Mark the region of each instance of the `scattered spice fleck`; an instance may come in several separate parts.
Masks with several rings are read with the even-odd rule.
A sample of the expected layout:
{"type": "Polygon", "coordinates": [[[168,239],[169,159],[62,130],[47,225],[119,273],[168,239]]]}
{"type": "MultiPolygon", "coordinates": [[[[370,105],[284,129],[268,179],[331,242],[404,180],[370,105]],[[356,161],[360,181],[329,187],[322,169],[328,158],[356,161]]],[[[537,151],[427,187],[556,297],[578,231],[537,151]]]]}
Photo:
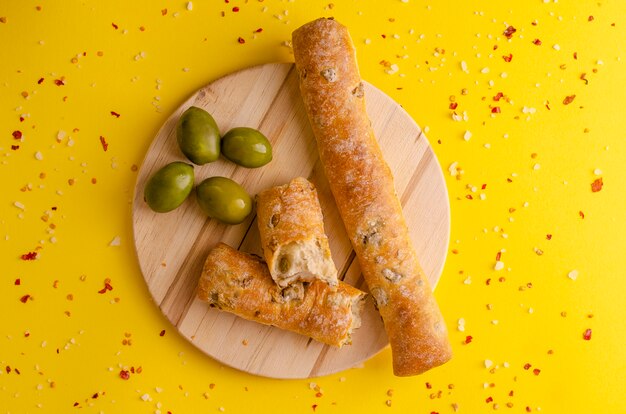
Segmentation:
{"type": "Polygon", "coordinates": [[[564,105],[568,105],[573,102],[576,96],[577,95],[569,95],[564,98],[563,103],[564,105]]]}
{"type": "Polygon", "coordinates": [[[507,55],[503,55],[502,57],[504,61],[508,63],[512,61],[513,57],[513,55],[511,54],[507,55]]]}
{"type": "Polygon", "coordinates": [[[31,261],[37,259],[38,255],[38,253],[33,251],[34,252],[30,252],[21,255],[21,260],[27,261],[31,261]]]}
{"type": "Polygon", "coordinates": [[[592,330],[590,329],[586,329],[583,334],[583,339],[588,341],[589,340],[591,339],[592,334],[592,330]]]}
{"type": "Polygon", "coordinates": [[[503,33],[506,37],[507,39],[511,39],[513,34],[517,31],[513,26],[508,26],[503,33]]]}
{"type": "Polygon", "coordinates": [[[19,140],[21,139],[23,135],[21,131],[17,130],[16,130],[14,131],[13,131],[12,135],[14,139],[19,140]]]}
{"type": "Polygon", "coordinates": [[[121,117],[120,116],[120,114],[114,111],[110,111],[111,115],[117,118],[121,117]]]}
{"type": "Polygon", "coordinates": [[[245,39],[241,37],[238,37],[237,41],[239,42],[237,43],[243,44],[245,43],[245,39]]]}
{"type": "Polygon", "coordinates": [[[112,23],[112,27],[116,30],[118,29],[118,25],[114,23],[112,23]]]}
{"type": "Polygon", "coordinates": [[[27,301],[31,299],[31,295],[29,294],[25,294],[27,295],[23,295],[20,299],[20,300],[22,303],[26,303],[27,301]]]}
{"type": "Polygon", "coordinates": [[[542,41],[539,39],[534,39],[533,42],[533,44],[538,46],[542,44],[542,41]]]}
{"type": "Polygon", "coordinates": [[[100,290],[98,292],[99,294],[103,294],[109,291],[113,290],[113,288],[111,284],[110,285],[111,280],[108,278],[107,277],[104,281],[104,287],[100,290]]]}
{"type": "Polygon", "coordinates": [[[102,147],[105,152],[108,150],[108,145],[109,145],[106,140],[104,136],[99,136],[102,147]]]}
{"type": "Polygon", "coordinates": [[[601,190],[602,190],[603,185],[603,181],[602,177],[600,177],[593,181],[592,185],[591,183],[591,189],[593,193],[598,192],[601,190]]]}
{"type": "Polygon", "coordinates": [[[121,370],[119,374],[120,378],[124,380],[128,380],[130,378],[130,374],[129,371],[125,370],[121,370]]]}

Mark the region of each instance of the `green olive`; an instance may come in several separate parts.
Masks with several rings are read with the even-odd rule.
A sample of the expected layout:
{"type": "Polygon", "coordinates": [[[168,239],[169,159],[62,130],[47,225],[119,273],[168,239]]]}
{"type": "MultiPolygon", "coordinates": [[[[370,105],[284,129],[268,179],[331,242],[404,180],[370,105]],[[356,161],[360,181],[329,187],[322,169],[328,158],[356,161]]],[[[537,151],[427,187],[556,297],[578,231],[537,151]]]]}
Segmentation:
{"type": "Polygon", "coordinates": [[[260,132],[252,128],[244,127],[238,127],[230,130],[223,136],[221,144],[221,149],[224,156],[235,163],[248,168],[255,168],[260,167],[268,163],[272,160],[272,148],[268,139],[260,132]]]}
{"type": "Polygon", "coordinates": [[[182,162],[173,162],[158,170],[148,181],[144,189],[144,198],[149,207],[156,212],[162,213],[171,211],[180,206],[192,191],[194,182],[194,173],[193,166],[182,162]]]}
{"type": "Polygon", "coordinates": [[[207,178],[196,187],[197,199],[202,209],[209,217],[214,218],[226,224],[239,224],[245,220],[252,210],[252,200],[246,191],[236,182],[228,178],[218,176],[207,178]]]}
{"type": "Polygon", "coordinates": [[[201,165],[215,161],[219,158],[220,152],[220,135],[218,127],[214,119],[209,113],[202,109],[194,106],[191,106],[182,114],[178,121],[176,131],[177,139],[180,149],[187,158],[195,164],[201,165]]]}

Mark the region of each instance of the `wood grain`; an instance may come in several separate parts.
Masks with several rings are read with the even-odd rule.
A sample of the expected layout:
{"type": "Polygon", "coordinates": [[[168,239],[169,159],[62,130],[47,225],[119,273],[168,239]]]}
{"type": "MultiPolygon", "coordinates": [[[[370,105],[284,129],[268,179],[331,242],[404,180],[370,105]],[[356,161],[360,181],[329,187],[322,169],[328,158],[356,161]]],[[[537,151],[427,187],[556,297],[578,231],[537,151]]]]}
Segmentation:
{"type": "MultiPolygon", "coordinates": [[[[238,182],[252,195],[272,186],[284,184],[296,176],[308,177],[317,187],[333,259],[344,281],[367,291],[320,163],[315,142],[299,92],[297,75],[291,63],[259,65],[221,78],[201,89],[180,106],[163,125],[151,144],[138,174],[133,203],[133,221],[135,244],[140,267],[154,301],[179,332],[201,350],[224,364],[253,374],[278,378],[307,378],[334,373],[359,365],[389,344],[380,317],[369,298],[364,309],[363,324],[353,335],[353,343],[340,349],[323,345],[300,335],[253,323],[209,307],[194,297],[196,287],[207,252],[219,241],[248,252],[260,254],[260,243],[254,213],[241,225],[227,226],[207,218],[197,204],[194,194],[178,209],[165,214],[153,213],[143,200],[143,190],[148,177],[171,161],[186,160],[176,144],[175,125],[182,112],[191,105],[203,108],[213,115],[223,133],[236,126],[254,127],[264,133],[272,143],[274,158],[267,166],[257,169],[245,169],[223,159],[194,169],[196,183],[210,176],[227,176],[238,182]]],[[[418,126],[400,106],[378,89],[365,82],[367,109],[385,157],[391,168],[416,250],[432,286],[436,286],[444,264],[449,240],[450,216],[447,192],[441,169],[426,138],[418,126]]]]}

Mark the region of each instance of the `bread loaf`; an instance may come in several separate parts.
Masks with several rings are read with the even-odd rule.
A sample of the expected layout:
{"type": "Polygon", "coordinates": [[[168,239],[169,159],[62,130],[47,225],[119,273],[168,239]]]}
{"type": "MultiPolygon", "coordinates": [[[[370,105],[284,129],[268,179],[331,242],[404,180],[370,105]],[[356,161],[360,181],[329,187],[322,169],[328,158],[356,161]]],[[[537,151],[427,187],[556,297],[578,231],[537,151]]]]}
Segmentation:
{"type": "Polygon", "coordinates": [[[401,205],[395,191],[392,174],[385,160],[372,130],[366,110],[363,84],[359,73],[354,47],[347,28],[332,19],[322,18],[306,24],[293,32],[293,46],[296,68],[300,77],[300,90],[317,143],[320,156],[330,187],[358,260],[361,270],[382,317],[391,346],[394,374],[401,376],[415,375],[446,362],[451,358],[451,349],[444,320],[411,242],[401,205]]]}
{"type": "Polygon", "coordinates": [[[212,306],[234,314],[245,319],[291,331],[310,337],[322,343],[340,347],[351,342],[351,334],[361,323],[360,317],[365,293],[341,281],[334,290],[325,282],[318,280],[308,283],[297,282],[285,289],[278,287],[271,278],[267,266],[260,258],[234,249],[221,242],[208,253],[199,282],[197,297],[212,306]]]}
{"type": "Polygon", "coordinates": [[[332,260],[328,240],[324,230],[323,216],[315,188],[306,178],[298,177],[284,185],[273,187],[259,193],[256,198],[258,224],[263,252],[273,279],[281,287],[286,287],[297,281],[308,282],[319,279],[334,287],[338,285],[337,270],[332,260]]]}

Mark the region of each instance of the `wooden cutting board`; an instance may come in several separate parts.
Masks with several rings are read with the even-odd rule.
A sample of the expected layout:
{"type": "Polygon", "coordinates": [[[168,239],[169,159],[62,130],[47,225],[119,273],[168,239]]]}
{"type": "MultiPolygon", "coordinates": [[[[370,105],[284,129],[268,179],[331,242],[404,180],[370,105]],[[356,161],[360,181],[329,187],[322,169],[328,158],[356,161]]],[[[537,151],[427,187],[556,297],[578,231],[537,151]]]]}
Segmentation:
{"type": "MultiPolygon", "coordinates": [[[[270,164],[257,169],[246,169],[223,159],[207,165],[194,167],[196,184],[208,177],[217,175],[233,178],[252,195],[272,186],[283,184],[298,176],[307,177],[317,186],[333,258],[344,280],[362,289],[367,290],[320,163],[315,142],[299,92],[298,76],[292,63],[279,63],[253,67],[219,79],[198,91],[179,107],[164,124],[150,146],[139,172],[134,195],[133,212],[134,237],[139,264],[154,301],[179,332],[199,349],[224,364],[252,374],[278,378],[305,378],[330,374],[357,366],[387,346],[388,342],[381,320],[370,298],[366,302],[362,325],[353,336],[353,343],[340,349],[323,345],[299,335],[251,322],[209,307],[195,297],[196,286],[208,251],[220,241],[247,252],[261,254],[258,231],[254,213],[241,225],[229,226],[207,218],[196,203],[194,192],[177,210],[162,214],[152,212],[143,200],[144,185],[150,176],[170,161],[187,161],[177,146],[175,131],[176,122],[183,111],[192,105],[203,108],[213,115],[222,133],[236,126],[246,126],[258,129],[272,142],[274,158],[270,164]]],[[[426,138],[418,126],[400,106],[378,89],[365,82],[367,109],[385,157],[394,174],[396,190],[401,200],[414,243],[424,269],[434,288],[439,278],[445,261],[449,238],[450,216],[447,192],[441,169],[426,138]]]]}

